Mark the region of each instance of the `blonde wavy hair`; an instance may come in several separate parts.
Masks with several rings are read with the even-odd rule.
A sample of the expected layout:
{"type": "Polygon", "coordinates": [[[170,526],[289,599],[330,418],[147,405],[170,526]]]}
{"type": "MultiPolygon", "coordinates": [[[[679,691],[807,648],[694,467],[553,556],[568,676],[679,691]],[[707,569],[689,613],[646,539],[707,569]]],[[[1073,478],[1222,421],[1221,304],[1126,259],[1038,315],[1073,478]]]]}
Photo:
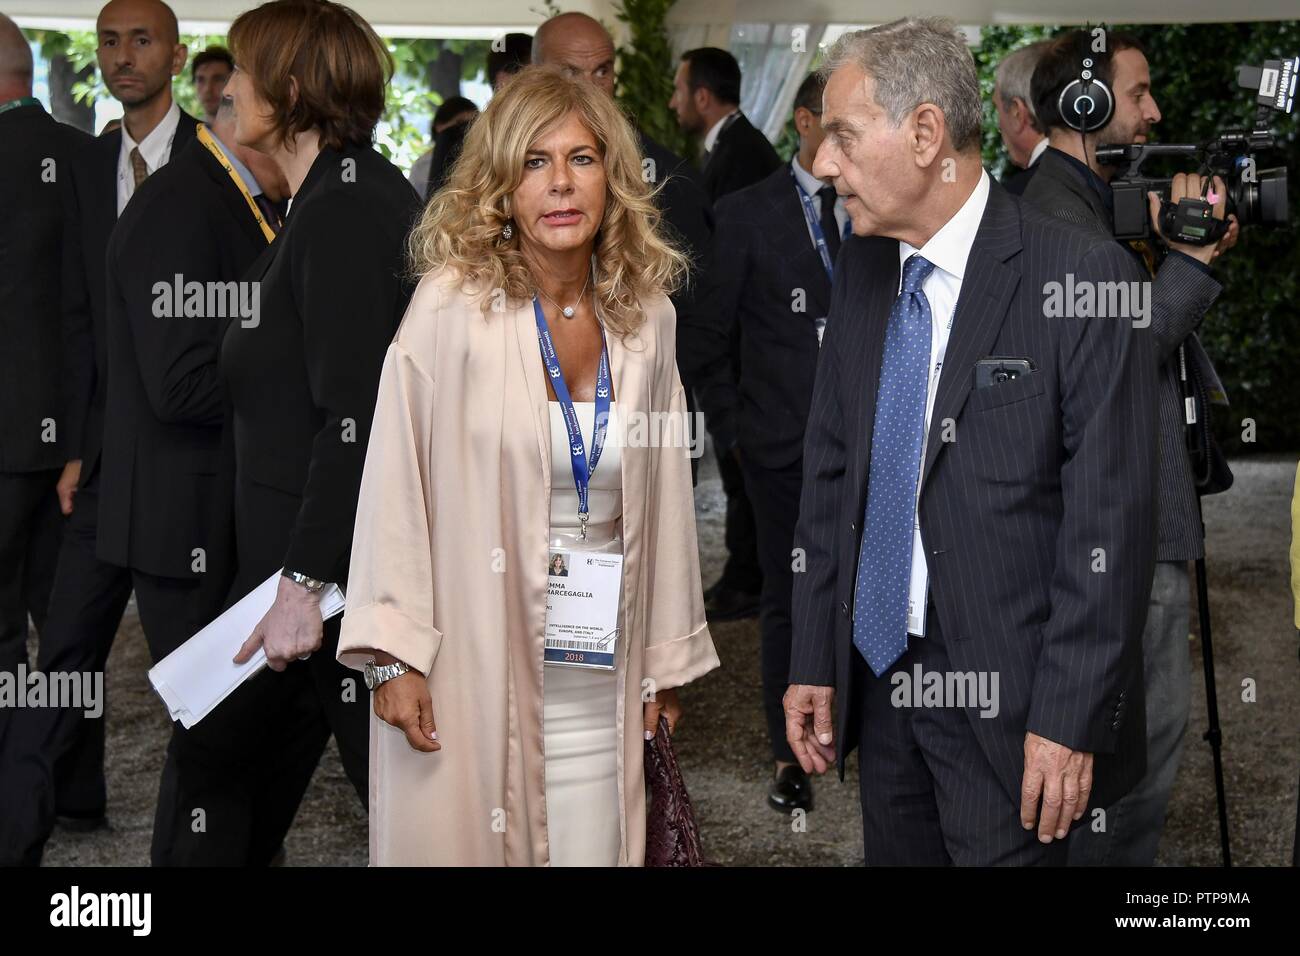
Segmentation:
{"type": "Polygon", "coordinates": [[[596,268],[593,293],[606,327],[623,336],[634,332],[645,319],[637,300],[674,292],[687,275],[687,258],[660,233],[661,217],[654,200],[658,192],[643,179],[641,153],[633,128],[613,99],[584,79],[570,77],[548,67],[527,67],[514,76],[467,131],[461,152],[445,185],[428,205],[408,241],[409,266],[414,276],[449,268],[458,274],[463,289],[472,283],[485,313],[488,309],[491,290],[500,289],[515,303],[531,300],[536,285],[520,250],[520,229],[508,241],[501,238],[502,228],[511,217],[510,199],[522,180],[527,149],[549,128],[575,112],[597,140],[606,177],[606,205],[595,243],[596,268]]]}

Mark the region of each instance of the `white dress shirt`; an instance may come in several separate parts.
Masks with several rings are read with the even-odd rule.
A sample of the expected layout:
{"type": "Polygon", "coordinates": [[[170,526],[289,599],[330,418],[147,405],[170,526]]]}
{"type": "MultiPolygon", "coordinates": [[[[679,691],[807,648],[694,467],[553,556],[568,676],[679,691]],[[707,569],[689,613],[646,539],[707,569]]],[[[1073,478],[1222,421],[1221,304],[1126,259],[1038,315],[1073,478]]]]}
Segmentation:
{"type": "Polygon", "coordinates": [[[1048,137],[1043,137],[1035,146],[1031,152],[1026,169],[1033,167],[1038,160],[1048,147],[1049,141],[1048,137]]]}
{"type": "Polygon", "coordinates": [[[169,161],[180,114],[179,106],[174,100],[161,122],[138,144],[132,139],[124,121],[121,127],[121,147],[119,153],[117,193],[117,213],[119,217],[136,189],[130,155],[137,145],[150,175],[169,161]]]}
{"type": "MultiPolygon", "coordinates": [[[[921,288],[930,306],[932,319],[930,361],[925,412],[926,438],[928,442],[931,418],[939,380],[968,258],[981,222],[990,190],[988,174],[982,170],[979,181],[961,208],[919,250],[904,241],[899,242],[900,271],[899,288],[901,292],[903,265],[911,255],[918,253],[935,267],[924,280],[921,288]]],[[[909,596],[908,631],[923,636],[928,574],[927,563],[920,538],[919,512],[915,520],[909,596]]],[[[920,468],[924,469],[925,451],[923,446],[920,468]]]]}
{"type": "MultiPolygon", "coordinates": [[[[803,168],[799,162],[797,153],[792,159],[791,164],[795,178],[799,184],[810,197],[815,215],[820,219],[821,213],[821,201],[818,195],[818,191],[828,184],[819,179],[803,168]]],[[[837,197],[834,210],[834,214],[841,240],[845,235],[846,224],[850,221],[850,217],[845,208],[845,201],[843,197],[837,197]]],[[[815,241],[809,228],[810,241],[815,241]]]]}
{"type": "Polygon", "coordinates": [[[718,120],[709,130],[706,134],[704,139],[703,146],[705,153],[711,152],[723,127],[729,118],[739,112],[739,109],[735,109],[718,120]]]}

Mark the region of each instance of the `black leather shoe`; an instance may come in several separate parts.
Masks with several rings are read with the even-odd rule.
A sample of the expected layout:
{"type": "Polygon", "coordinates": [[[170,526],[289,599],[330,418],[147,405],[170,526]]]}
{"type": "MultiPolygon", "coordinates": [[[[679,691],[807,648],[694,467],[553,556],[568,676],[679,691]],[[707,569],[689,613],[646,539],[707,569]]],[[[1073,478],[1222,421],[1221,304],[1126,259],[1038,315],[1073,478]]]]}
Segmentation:
{"type": "Polygon", "coordinates": [[[759,594],[746,592],[727,587],[719,586],[705,604],[706,616],[709,621],[731,621],[754,617],[759,612],[759,594]]]}
{"type": "Polygon", "coordinates": [[[796,809],[801,809],[810,813],[815,805],[811,780],[798,765],[794,764],[783,768],[769,786],[768,795],[768,804],[777,811],[787,814],[796,809]]]}
{"type": "Polygon", "coordinates": [[[108,828],[109,824],[105,813],[100,812],[88,814],[57,814],[56,819],[57,825],[63,830],[73,833],[88,833],[108,828]]]}

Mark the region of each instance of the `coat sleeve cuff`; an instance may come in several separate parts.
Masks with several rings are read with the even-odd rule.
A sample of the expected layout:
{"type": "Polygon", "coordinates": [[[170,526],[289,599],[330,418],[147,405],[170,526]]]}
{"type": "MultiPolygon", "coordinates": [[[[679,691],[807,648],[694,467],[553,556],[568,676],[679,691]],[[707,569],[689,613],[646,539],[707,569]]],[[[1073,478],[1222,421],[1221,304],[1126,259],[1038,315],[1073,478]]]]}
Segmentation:
{"type": "Polygon", "coordinates": [[[702,676],[720,665],[707,624],[702,624],[695,632],[684,637],[647,647],[644,652],[644,675],[654,681],[655,691],[671,689],[682,686],[702,676]]]}
{"type": "Polygon", "coordinates": [[[336,658],[346,666],[359,670],[371,659],[373,651],[382,651],[391,655],[427,677],[432,667],[443,636],[436,628],[421,624],[398,610],[381,604],[370,604],[357,608],[346,608],[342,624],[336,658]]]}

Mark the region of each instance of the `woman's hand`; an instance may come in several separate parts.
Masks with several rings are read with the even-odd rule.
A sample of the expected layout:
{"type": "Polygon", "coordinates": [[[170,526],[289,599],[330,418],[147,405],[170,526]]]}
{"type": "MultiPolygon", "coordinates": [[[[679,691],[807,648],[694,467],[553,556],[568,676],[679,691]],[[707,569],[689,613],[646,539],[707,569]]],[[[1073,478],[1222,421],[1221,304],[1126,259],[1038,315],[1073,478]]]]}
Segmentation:
{"type": "Polygon", "coordinates": [[[259,646],[264,648],[269,668],[275,671],[282,671],[295,660],[302,660],[321,647],[323,636],[323,622],[320,610],[320,595],[285,577],[280,577],[275,601],[235,656],[234,663],[242,664],[251,658],[259,646]]]}
{"type": "Polygon", "coordinates": [[[668,725],[668,733],[672,734],[683,713],[676,688],[660,691],[650,700],[644,703],[644,722],[645,740],[652,740],[656,733],[661,712],[666,717],[668,725]]]}
{"type": "Polygon", "coordinates": [[[442,749],[437,737],[430,694],[425,676],[413,669],[398,677],[384,682],[376,688],[373,695],[375,713],[382,720],[405,733],[409,745],[415,750],[428,754],[442,749]]]}

